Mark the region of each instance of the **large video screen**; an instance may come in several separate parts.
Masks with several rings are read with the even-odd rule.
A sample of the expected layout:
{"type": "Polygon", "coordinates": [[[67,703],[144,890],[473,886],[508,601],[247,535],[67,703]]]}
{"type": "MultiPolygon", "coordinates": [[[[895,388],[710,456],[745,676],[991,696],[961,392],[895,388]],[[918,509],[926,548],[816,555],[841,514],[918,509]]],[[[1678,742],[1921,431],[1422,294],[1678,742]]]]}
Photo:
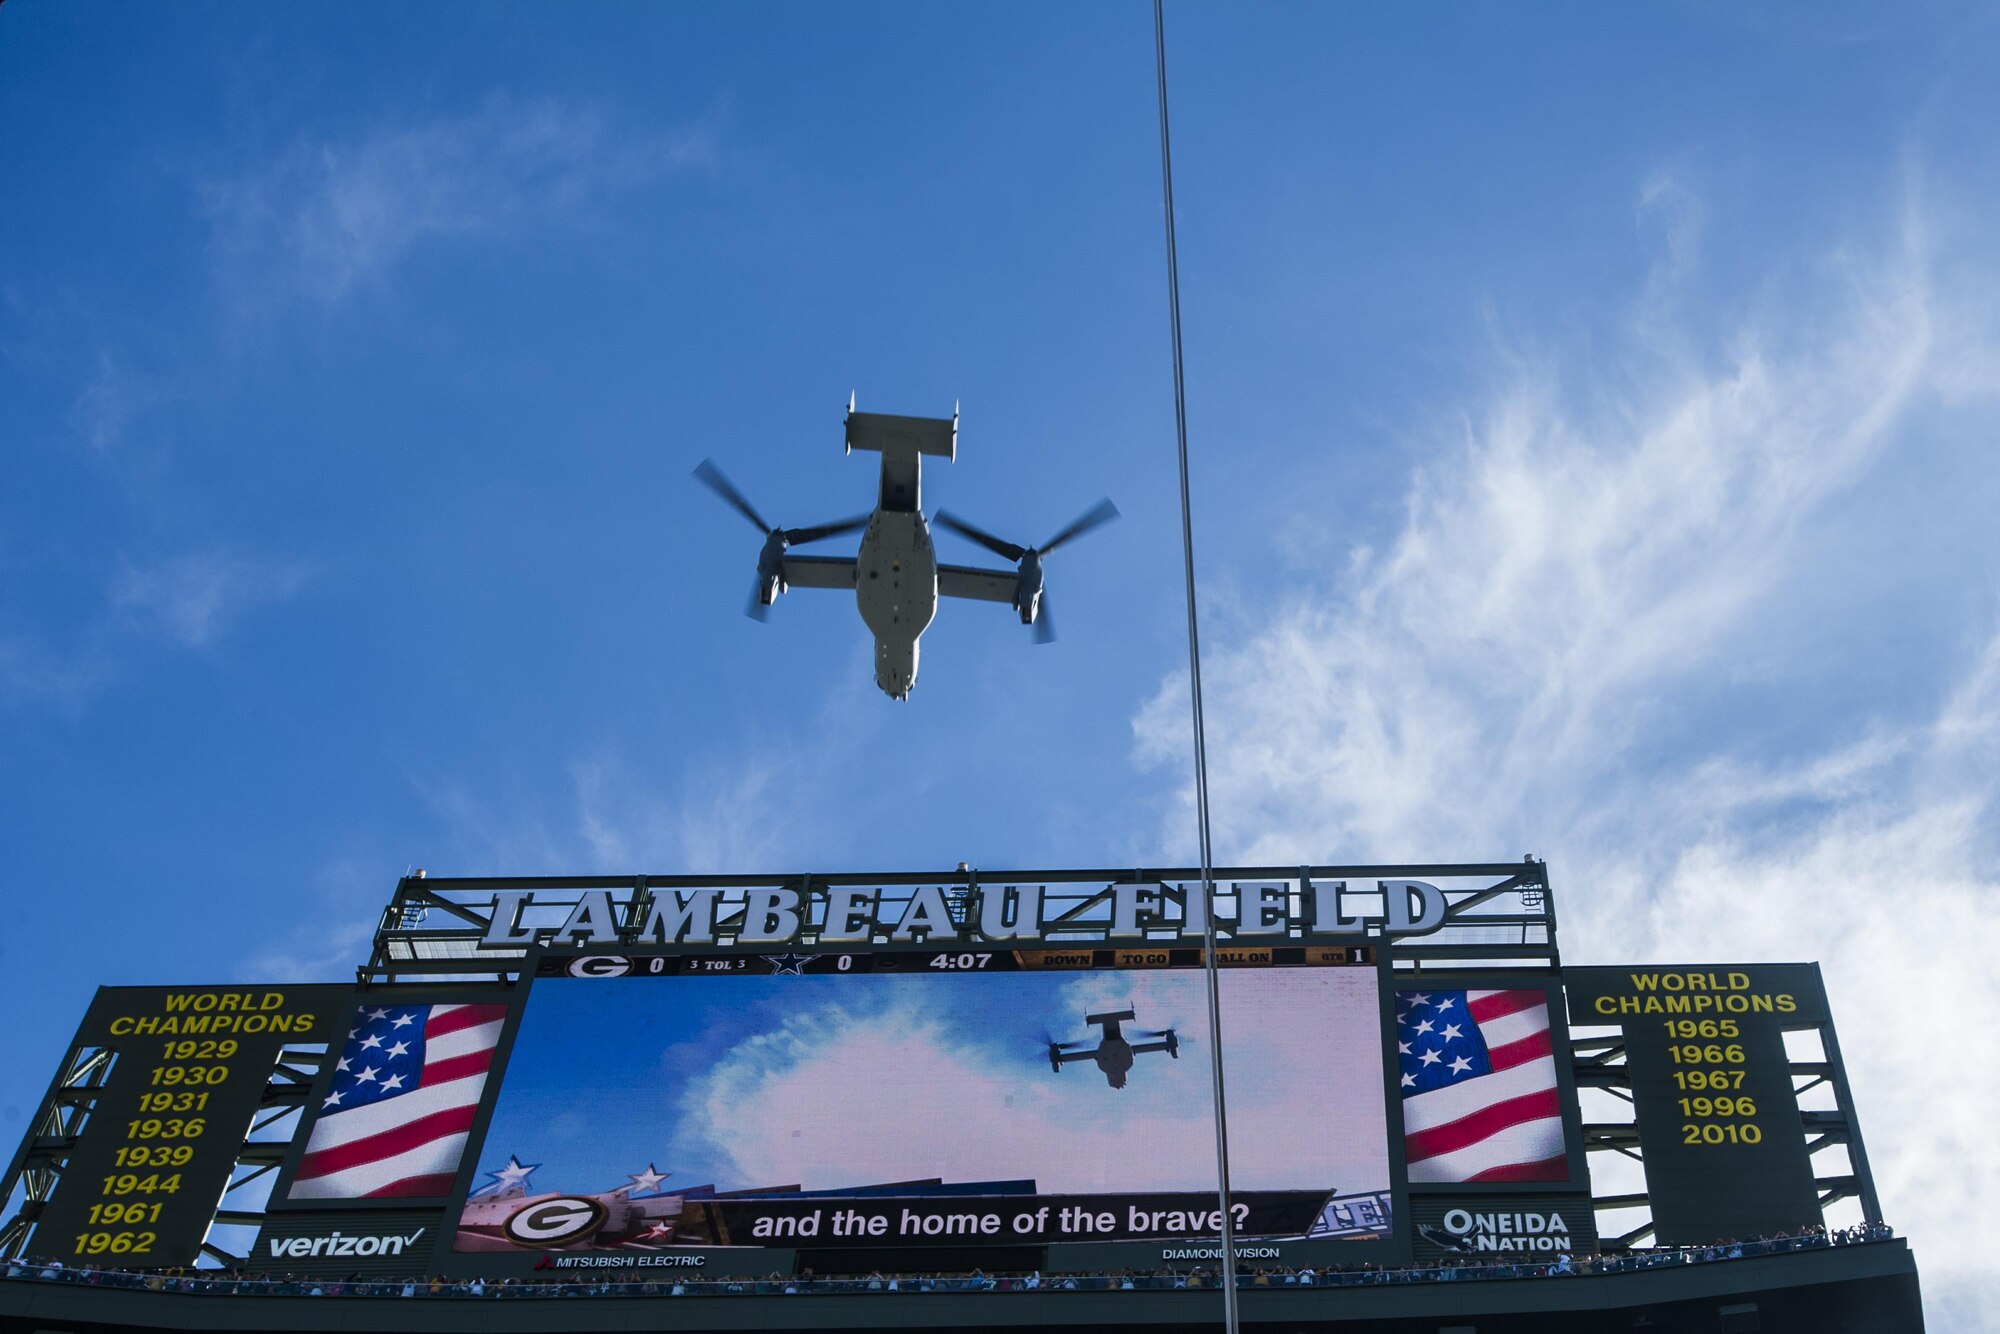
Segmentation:
{"type": "MultiPolygon", "coordinates": [[[[1008,1244],[1213,1237],[1217,1231],[1210,1028],[1201,969],[1095,967],[1114,952],[581,959],[535,981],[482,1147],[475,1186],[457,1226],[459,1251],[658,1249],[715,1245],[849,1248],[922,1244],[1008,1244]]],[[[1387,1236],[1391,1230],[1380,994],[1374,967],[1276,964],[1226,969],[1220,976],[1230,1157],[1238,1230],[1244,1237],[1387,1236]],[[1374,1200],[1359,1216],[1333,1201],[1374,1200]]]]}

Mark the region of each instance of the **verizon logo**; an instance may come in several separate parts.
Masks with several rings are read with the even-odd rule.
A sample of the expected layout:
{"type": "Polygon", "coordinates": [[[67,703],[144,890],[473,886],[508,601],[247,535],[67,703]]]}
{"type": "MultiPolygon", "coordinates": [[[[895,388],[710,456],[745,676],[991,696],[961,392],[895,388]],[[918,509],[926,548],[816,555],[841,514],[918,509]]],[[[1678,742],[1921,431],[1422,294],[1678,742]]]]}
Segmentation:
{"type": "Polygon", "coordinates": [[[268,1243],[273,1258],[400,1256],[407,1247],[414,1246],[427,1229],[420,1228],[407,1236],[349,1235],[337,1231],[325,1236],[311,1237],[273,1238],[268,1243]]]}

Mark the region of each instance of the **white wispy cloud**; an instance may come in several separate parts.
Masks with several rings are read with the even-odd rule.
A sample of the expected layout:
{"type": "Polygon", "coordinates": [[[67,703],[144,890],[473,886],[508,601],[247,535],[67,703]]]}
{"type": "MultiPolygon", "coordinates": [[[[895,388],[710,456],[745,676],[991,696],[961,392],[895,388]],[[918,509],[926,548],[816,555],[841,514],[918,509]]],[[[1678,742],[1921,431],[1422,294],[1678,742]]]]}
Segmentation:
{"type": "MultiPolygon", "coordinates": [[[[1959,672],[1902,660],[1902,696],[1867,716],[1782,707],[1787,686],[1808,693],[1897,651],[1821,580],[1865,534],[1881,580],[1906,604],[1997,563],[1990,549],[1947,571],[1921,563],[1894,569],[1899,543],[1849,522],[1875,481],[1935,461],[1918,426],[1949,410],[1990,436],[1993,356],[1991,264],[1937,256],[1916,196],[1879,260],[1851,247],[1756,295],[1724,338],[1702,327],[1682,282],[1699,267],[1701,200],[1658,178],[1641,193],[1641,224],[1665,227],[1662,256],[1632,308],[1629,363],[1595,374],[1588,394],[1565,385],[1563,355],[1504,353],[1497,388],[1426,452],[1394,538],[1305,593],[1268,609],[1230,608],[1243,630],[1205,664],[1214,818],[1223,857],[1253,864],[1548,855],[1565,918],[1567,954],[1576,961],[1822,959],[1888,1215],[1916,1236],[1936,1328],[1978,1328],[2000,1293],[1988,1250],[1968,1226],[2000,1184],[1980,1137],[2000,1087],[1989,1063],[1938,1038],[1938,1017],[2000,1004],[1979,913],[1994,897],[1996,647],[1968,652],[1959,672]],[[1787,715],[1781,742],[1755,713],[1760,701],[1787,715]]],[[[1141,762],[1178,767],[1186,750],[1186,683],[1170,679],[1133,720],[1141,762]]],[[[1182,790],[1162,832],[1184,846],[1192,793],[1182,790]]],[[[1973,501],[1927,493],[1917,523],[1973,501]]]]}
{"type": "Polygon", "coordinates": [[[667,750],[654,754],[606,744],[583,752],[567,764],[569,786],[554,798],[539,783],[510,788],[498,774],[444,777],[413,771],[407,779],[441,824],[453,874],[691,873],[776,871],[807,865],[823,867],[851,837],[860,800],[894,805],[895,793],[823,796],[850,781],[866,745],[882,726],[878,712],[852,710],[845,684],[828,692],[812,723],[795,734],[772,734],[751,723],[749,737],[731,754],[667,750]]]}
{"type": "Polygon", "coordinates": [[[549,99],[522,102],[497,96],[479,108],[459,114],[381,124],[356,133],[302,136],[259,162],[205,181],[203,196],[218,259],[229,279],[246,293],[274,278],[322,301],[334,301],[428,243],[591,224],[595,210],[624,192],[672,173],[714,164],[716,140],[708,126],[687,126],[664,133],[615,131],[596,108],[549,99]]]}
{"type": "MultiPolygon", "coordinates": [[[[1217,655],[1213,668],[1217,810],[1254,862],[1336,827],[1343,846],[1491,847],[1525,811],[1567,818],[1580,770],[1602,772],[1647,728],[1656,693],[1701,670],[1789,573],[1798,526],[1823,501],[1855,483],[1892,439],[1891,427],[1920,387],[1932,327],[1922,272],[1907,259],[1844,294],[1845,317],[1791,350],[1748,332],[1726,372],[1705,379],[1677,369],[1639,398],[1580,415],[1561,399],[1553,369],[1527,369],[1412,481],[1403,528],[1386,552],[1362,555],[1345,585],[1299,597],[1270,616],[1255,647],[1217,655]]],[[[1136,725],[1143,759],[1171,759],[1184,750],[1185,682],[1173,682],[1147,707],[1136,725]]]]}
{"type": "Polygon", "coordinates": [[[687,873],[782,867],[810,840],[810,814],[791,799],[807,781],[800,769],[816,769],[802,746],[794,764],[785,764],[775,755],[752,753],[737,764],[705,766],[683,777],[672,794],[662,791],[623,761],[602,754],[572,766],[577,830],[595,866],[623,871],[659,867],[687,873]]]}
{"type": "Polygon", "coordinates": [[[244,982],[286,982],[295,979],[338,978],[367,958],[377,913],[385,897],[391,877],[351,859],[338,859],[321,865],[307,883],[306,903],[314,909],[305,920],[242,961],[236,973],[244,982]]]}
{"type": "Polygon", "coordinates": [[[167,377],[135,370],[120,357],[100,349],[93,370],[73,400],[68,417],[69,426],[96,452],[103,453],[118,445],[134,422],[151,410],[175,399],[180,391],[167,377]]]}
{"type": "Polygon", "coordinates": [[[50,702],[74,714],[111,674],[113,662],[104,647],[94,643],[66,652],[57,650],[35,634],[0,629],[0,706],[36,702],[50,702]]]}
{"type": "Polygon", "coordinates": [[[810,795],[842,780],[851,767],[856,737],[871,726],[861,719],[839,719],[831,709],[810,736],[750,742],[734,757],[674,755],[666,766],[646,762],[610,748],[598,748],[569,764],[569,787],[553,803],[542,790],[510,790],[495,775],[438,777],[413,772],[408,780],[441,826],[440,858],[457,874],[556,874],[781,870],[807,863],[819,865],[843,836],[840,808],[810,795]]]}
{"type": "Polygon", "coordinates": [[[218,550],[177,555],[151,564],[124,563],[114,580],[111,595],[112,608],[128,624],[191,649],[209,644],[251,607],[288,600],[306,582],[307,570],[298,563],[218,550]]]}
{"type": "MultiPolygon", "coordinates": [[[[308,567],[295,561],[214,549],[139,562],[124,557],[74,624],[62,629],[0,608],[0,705],[52,706],[74,713],[129,669],[136,650],[145,641],[163,642],[180,650],[200,650],[211,646],[254,608],[290,599],[309,579],[308,567]]],[[[30,563],[31,577],[46,577],[43,566],[30,563]]]]}

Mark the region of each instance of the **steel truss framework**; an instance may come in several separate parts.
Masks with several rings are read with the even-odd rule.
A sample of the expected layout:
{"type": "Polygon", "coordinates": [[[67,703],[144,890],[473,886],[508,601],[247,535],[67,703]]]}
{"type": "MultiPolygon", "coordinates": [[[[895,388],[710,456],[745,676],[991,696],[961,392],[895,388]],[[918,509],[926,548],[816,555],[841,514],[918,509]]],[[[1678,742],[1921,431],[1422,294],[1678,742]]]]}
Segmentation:
{"type": "MultiPolygon", "coordinates": [[[[607,892],[624,934],[634,934],[658,896],[671,891],[718,890],[726,905],[718,918],[718,947],[728,948],[741,926],[745,891],[780,888],[798,891],[804,907],[800,944],[815,943],[831,888],[878,890],[880,920],[892,920],[922,888],[940,888],[956,925],[977,922],[984,895],[1025,886],[1040,887],[1044,904],[1043,942],[1107,941],[1113,885],[1155,885],[1173,914],[1184,914],[1191,893],[1199,904],[1200,871],[1184,867],[991,872],[962,866],[948,873],[429,878],[420,872],[400,880],[382,913],[367,962],[356,969],[362,988],[520,981],[525,948],[481,948],[501,891],[533,895],[519,925],[551,935],[588,892],[607,892]]],[[[1556,917],[1545,864],[1531,857],[1515,863],[1216,868],[1213,897],[1219,942],[1234,941],[1235,886],[1283,884],[1295,920],[1309,920],[1318,894],[1338,884],[1367,919],[1365,936],[1383,948],[1396,975],[1482,972],[1560,975],[1556,917]],[[1390,938],[1384,934],[1385,881],[1423,880],[1443,890],[1448,906],[1445,924],[1428,934],[1390,938]]],[[[0,1259],[32,1251],[30,1232],[59,1179],[116,1057],[112,1049],[76,1044],[69,1050],[0,1186],[0,1259]]],[[[322,1048],[287,1047],[270,1074],[257,1113],[238,1150],[230,1184],[217,1203],[202,1254],[219,1266],[243,1263],[216,1229],[261,1227],[266,1214],[252,1187],[269,1180],[283,1161],[301,1110],[326,1057],[322,1048]]],[[[1850,1171],[1815,1174],[1822,1204],[1857,1196],[1868,1218],[1880,1216],[1832,1026],[1817,1025],[1824,1059],[1790,1065],[1798,1092],[1830,1084],[1838,1108],[1803,1113],[1811,1153],[1845,1146],[1850,1171]]],[[[1573,1041],[1574,1086],[1602,1090],[1632,1105],[1622,1041],[1616,1037],[1573,1041]]],[[[1636,1127],[1630,1120],[1583,1124],[1586,1153],[1614,1153],[1642,1162],[1636,1127]]],[[[1652,1219],[1615,1233],[1603,1227],[1606,1211],[1650,1210],[1642,1192],[1592,1197],[1606,1244],[1629,1247],[1652,1233],[1652,1219]]],[[[1179,924],[1149,930],[1147,940],[1184,940],[1179,924]]]]}
{"type": "MultiPolygon", "coordinates": [[[[60,1180],[101,1093],[117,1055],[115,1048],[73,1045],[0,1185],[4,1222],[0,1222],[0,1260],[33,1253],[31,1233],[60,1180]]],[[[220,1266],[240,1266],[246,1257],[229,1250],[219,1229],[262,1227],[264,1190],[251,1189],[269,1181],[284,1160],[298,1126],[298,1119],[326,1057],[323,1046],[283,1048],[261,1091],[258,1108],[237,1147],[227,1183],[213,1209],[201,1247],[202,1257],[220,1266]]]]}
{"type": "MultiPolygon", "coordinates": [[[[1787,1031],[1812,1031],[1818,1036],[1822,1060],[1788,1059],[1788,1068],[1795,1098],[1825,1085],[1837,1104],[1832,1110],[1800,1110],[1820,1209],[1844,1199],[1858,1199],[1866,1221],[1883,1221],[1874,1183],[1854,1113],[1853,1101],[1831,1021],[1800,1025],[1787,1031]],[[1834,1147],[1846,1150],[1847,1170],[1831,1167],[1820,1155],[1834,1147]]],[[[1617,1154],[1643,1165],[1645,1161],[1636,1121],[1636,1107],[1623,1035],[1582,1036],[1572,1033],[1573,1068],[1577,1089],[1596,1089],[1613,1096],[1625,1114],[1621,1119],[1582,1124],[1586,1154],[1617,1154]]],[[[1599,1217],[1601,1243],[1608,1248],[1631,1247],[1651,1236],[1655,1227],[1646,1190],[1631,1193],[1593,1195],[1593,1207],[1599,1217]],[[1606,1228],[1606,1214],[1624,1214],[1623,1223],[1606,1228]],[[1634,1210],[1647,1211],[1635,1225],[1627,1226],[1634,1210]]]]}
{"type": "MultiPolygon", "coordinates": [[[[879,894],[878,918],[892,921],[920,889],[941,888],[956,925],[977,922],[984,895],[1030,885],[1043,891],[1044,942],[1108,941],[1113,886],[1155,885],[1174,914],[1184,914],[1191,889],[1198,903],[1201,871],[1189,868],[984,871],[962,866],[951,873],[801,874],[766,876],[619,876],[433,879],[418,873],[400,881],[380,920],[369,962],[357,971],[361,982],[506,980],[517,976],[524,949],[482,948],[498,892],[531,893],[533,906],[519,922],[547,938],[589,892],[608,893],[623,937],[633,939],[658,897],[674,891],[718,890],[726,901],[717,923],[718,945],[730,947],[742,925],[745,892],[781,888],[799,893],[806,911],[799,944],[815,944],[831,889],[873,889],[879,894]]],[[[1530,859],[1517,863],[1215,868],[1217,939],[1232,942],[1236,884],[1284,884],[1294,919],[1310,916],[1316,896],[1339,884],[1365,915],[1375,905],[1365,934],[1380,941],[1386,881],[1423,880],[1443,889],[1449,906],[1445,925],[1434,932],[1396,942],[1398,962],[1414,967],[1557,966],[1556,925],[1543,863],[1530,859]]],[[[1150,930],[1147,940],[1183,939],[1178,925],[1150,930]]],[[[890,944],[886,930],[873,943],[890,944]]]]}

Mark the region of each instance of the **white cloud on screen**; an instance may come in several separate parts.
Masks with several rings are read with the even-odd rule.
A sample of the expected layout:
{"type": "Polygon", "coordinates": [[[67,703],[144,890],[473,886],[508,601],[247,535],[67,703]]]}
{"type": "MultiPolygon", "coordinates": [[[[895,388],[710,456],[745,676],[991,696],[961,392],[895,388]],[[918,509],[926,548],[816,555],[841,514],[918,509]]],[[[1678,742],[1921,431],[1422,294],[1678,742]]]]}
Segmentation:
{"type": "MultiPolygon", "coordinates": [[[[2000,1296],[1989,1247],[1968,1223],[2000,1189],[2000,1159],[1983,1149],[2000,1083],[1988,1061],[1948,1058],[1930,1038],[1943,1013],[1985,1014],[2000,1002],[1980,913],[2000,889],[1993,867],[2000,647],[1973,648],[1957,678],[1870,631],[1868,603],[1827,587],[1827,577],[1874,581],[1883,607],[1933,604],[1970,582],[1990,593],[2000,563],[1978,492],[1920,485],[1967,435],[1991,455],[1994,350],[1991,265],[1940,264],[1914,202],[1885,259],[1833,256],[1804,300],[1789,306],[1772,297],[1715,353],[1681,309],[1699,203],[1654,182],[1643,207],[1671,202],[1669,249],[1633,313],[1631,363],[1592,375],[1609,389],[1581,405],[1559,393],[1555,367],[1514,357],[1493,396],[1413,476],[1401,529],[1381,551],[1361,551],[1344,574],[1268,610],[1204,664],[1214,819],[1224,860],[1273,864],[1548,856],[1564,916],[1566,957],[1576,962],[1822,959],[1888,1219],[1915,1236],[1935,1328],[1976,1329],[2000,1296]],[[1905,685],[1874,718],[1810,710],[1776,741],[1728,687],[1787,683],[1827,698],[1887,661],[1905,685]],[[1942,567],[1892,535],[1906,528],[1987,534],[1942,567]],[[1889,514],[1866,502],[1907,479],[1923,498],[1889,514]]],[[[1185,750],[1186,685],[1171,679],[1133,721],[1141,761],[1174,766],[1185,750]]],[[[1185,788],[1164,828],[1175,845],[1192,822],[1185,788]]]]}
{"type": "MultiPolygon", "coordinates": [[[[683,1095],[676,1162],[715,1162],[718,1176],[737,1187],[797,1182],[822,1188],[936,1176],[948,1182],[1033,1178],[1042,1192],[1211,1190],[1214,1148],[1200,974],[1179,971],[1052,989],[1046,1014],[1018,1016],[1023,1034],[968,1029],[935,988],[898,985],[880,1012],[827,1006],[801,1012],[733,1049],[683,1095]],[[1159,1052],[1140,1057],[1126,1088],[1113,1091],[1093,1064],[1079,1062],[1052,1073],[1031,1030],[1040,1020],[1057,1039],[1084,1038],[1084,1004],[1129,1003],[1143,1025],[1167,1015],[1189,1041],[1178,1062],[1159,1052]]],[[[1338,989],[1325,992],[1297,971],[1229,975],[1225,999],[1231,1058],[1243,1093],[1231,1106],[1234,1181],[1242,1189],[1373,1189],[1387,1186],[1373,975],[1323,980],[1338,989]]]]}

